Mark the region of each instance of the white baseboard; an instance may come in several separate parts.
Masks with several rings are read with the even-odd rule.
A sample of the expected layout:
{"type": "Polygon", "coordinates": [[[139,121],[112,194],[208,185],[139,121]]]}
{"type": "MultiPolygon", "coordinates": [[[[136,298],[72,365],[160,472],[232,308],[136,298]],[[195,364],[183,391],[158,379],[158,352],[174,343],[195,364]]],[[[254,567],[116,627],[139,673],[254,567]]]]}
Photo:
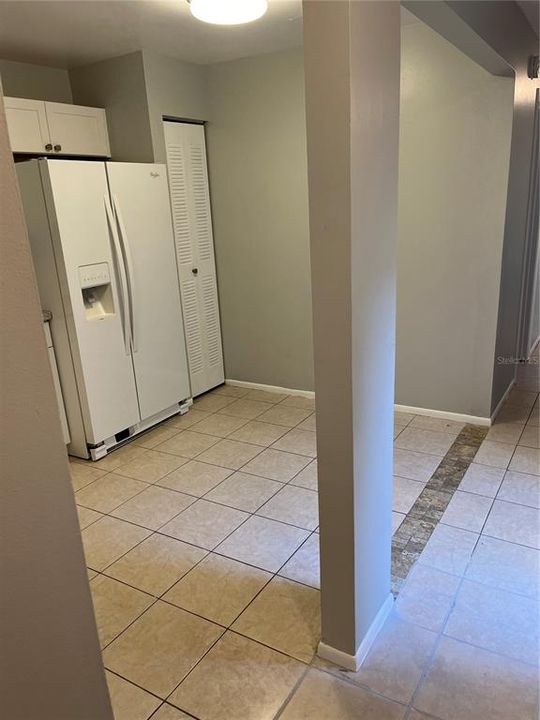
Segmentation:
{"type": "Polygon", "coordinates": [[[285,388],[281,387],[231,379],[226,379],[225,383],[232,386],[261,390],[274,393],[282,393],[310,398],[314,399],[315,395],[313,391],[285,388]]]}
{"type": "Polygon", "coordinates": [[[493,412],[491,416],[490,424],[492,424],[496,418],[516,382],[515,377],[510,383],[493,412]]]}
{"type": "Polygon", "coordinates": [[[354,672],[358,671],[366,657],[378,634],[392,609],[394,601],[393,596],[391,592],[379,610],[370,627],[364,637],[355,655],[351,655],[326,644],[321,641],[318,646],[317,654],[324,659],[348,670],[354,672]]]}
{"type": "MultiPolygon", "coordinates": [[[[438,418],[484,426],[490,426],[493,420],[488,417],[476,416],[471,415],[403,405],[395,404],[393,409],[396,411],[438,418]]],[[[231,379],[226,379],[225,383],[232,386],[262,390],[275,393],[282,393],[310,398],[314,398],[315,394],[313,391],[301,390],[231,379]]]]}
{"type": "Polygon", "coordinates": [[[438,418],[459,422],[463,422],[476,425],[487,426],[491,426],[491,420],[489,417],[475,416],[471,415],[425,408],[395,404],[394,407],[395,411],[404,412],[413,414],[438,418]]]}

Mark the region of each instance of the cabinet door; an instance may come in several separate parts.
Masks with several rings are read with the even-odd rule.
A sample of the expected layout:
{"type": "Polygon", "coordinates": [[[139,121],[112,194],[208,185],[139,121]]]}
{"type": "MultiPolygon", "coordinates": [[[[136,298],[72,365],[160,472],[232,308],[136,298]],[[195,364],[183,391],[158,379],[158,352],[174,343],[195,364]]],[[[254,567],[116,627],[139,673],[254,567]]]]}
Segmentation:
{"type": "Polygon", "coordinates": [[[105,112],[104,109],[59,103],[46,102],[45,105],[50,136],[55,155],[81,155],[105,157],[109,157],[110,153],[105,112]]]}
{"type": "Polygon", "coordinates": [[[164,126],[174,231],[192,390],[194,397],[223,382],[224,372],[211,214],[207,168],[204,126],[184,123],[165,122],[164,126]]]}
{"type": "Polygon", "coordinates": [[[45,108],[45,103],[41,101],[19,98],[5,97],[4,100],[7,124],[12,152],[43,154],[51,149],[46,147],[50,143],[48,126],[45,108]]]}

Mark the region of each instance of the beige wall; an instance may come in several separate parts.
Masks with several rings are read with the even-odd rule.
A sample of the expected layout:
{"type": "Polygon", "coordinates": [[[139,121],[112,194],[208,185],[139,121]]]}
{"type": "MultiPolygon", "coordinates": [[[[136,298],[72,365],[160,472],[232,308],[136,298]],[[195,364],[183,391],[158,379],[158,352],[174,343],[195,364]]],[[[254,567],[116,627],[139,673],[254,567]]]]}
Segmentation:
{"type": "Polygon", "coordinates": [[[210,120],[207,126],[208,153],[226,374],[227,378],[300,389],[313,389],[311,308],[307,193],[307,172],[302,49],[209,66],[210,120]]]}
{"type": "Polygon", "coordinates": [[[396,403],[487,417],[490,413],[493,355],[495,343],[513,105],[513,80],[490,74],[421,22],[402,27],[401,111],[400,124],[400,199],[398,259],[396,403]]]}
{"type": "Polygon", "coordinates": [[[0,465],[2,469],[0,488],[0,715],[8,720],[113,720],[101,660],[73,494],[42,326],[38,294],[7,135],[0,92],[0,195],[2,199],[0,219],[1,256],[0,268],[2,295],[0,303],[1,389],[0,465]]]}
{"type": "Polygon", "coordinates": [[[5,60],[0,60],[0,76],[5,96],[9,96],[68,103],[72,103],[72,97],[68,71],[63,69],[5,60]]]}
{"type": "Polygon", "coordinates": [[[209,101],[207,81],[207,66],[187,63],[145,50],[143,56],[144,72],[151,129],[154,162],[166,162],[166,155],[162,117],[167,116],[184,120],[204,121],[209,119],[209,101]]]}
{"type": "Polygon", "coordinates": [[[142,51],[72,69],[69,74],[73,95],[73,101],[77,104],[104,107],[106,111],[112,159],[119,161],[152,162],[154,158],[145,81],[142,51]]]}

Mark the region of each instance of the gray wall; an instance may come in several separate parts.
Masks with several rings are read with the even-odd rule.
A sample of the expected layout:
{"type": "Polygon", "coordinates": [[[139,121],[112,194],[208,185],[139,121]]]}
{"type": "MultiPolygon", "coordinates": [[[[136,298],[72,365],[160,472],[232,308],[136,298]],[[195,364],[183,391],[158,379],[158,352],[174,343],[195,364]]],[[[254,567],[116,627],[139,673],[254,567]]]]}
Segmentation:
{"type": "MultiPolygon", "coordinates": [[[[397,403],[484,416],[489,415],[508,162],[512,108],[512,81],[489,74],[420,22],[403,30],[400,237],[398,249],[397,403]]],[[[211,186],[227,377],[302,389],[313,389],[307,202],[305,176],[302,54],[300,50],[210,66],[211,120],[207,127],[211,186]]]]}
{"type": "Polygon", "coordinates": [[[155,162],[166,162],[166,155],[162,117],[168,116],[185,120],[194,120],[203,121],[209,119],[209,102],[207,80],[207,66],[187,63],[145,50],[143,54],[143,62],[154,157],[155,162]]]}
{"type": "Polygon", "coordinates": [[[493,412],[515,378],[515,365],[507,361],[516,355],[522,280],[522,270],[527,223],[527,213],[536,90],[539,85],[538,80],[532,81],[527,77],[527,63],[529,55],[538,54],[538,38],[514,1],[478,0],[440,2],[431,0],[414,2],[405,2],[419,16],[457,45],[466,41],[466,35],[473,31],[479,42],[488,44],[508,65],[515,72],[515,82],[511,150],[500,288],[491,406],[493,412]]]}
{"type": "Polygon", "coordinates": [[[400,154],[400,200],[398,258],[396,403],[487,417],[490,413],[493,356],[495,341],[513,105],[513,79],[492,76],[427,26],[420,22],[402,27],[400,154]]]}
{"type": "MultiPolygon", "coordinates": [[[[487,354],[512,354],[515,341],[516,298],[521,262],[519,243],[524,189],[532,119],[529,112],[530,90],[521,73],[516,92],[525,105],[516,104],[514,123],[514,159],[498,327],[494,316],[501,249],[501,212],[503,208],[511,81],[485,72],[425,26],[415,24],[404,29],[404,76],[401,181],[402,187],[398,276],[397,403],[488,416],[493,376],[493,405],[514,374],[510,366],[496,366],[494,375],[487,354]]],[[[165,161],[161,115],[207,121],[208,152],[227,378],[312,390],[313,386],[303,71],[301,49],[209,66],[198,66],[144,51],[69,71],[74,103],[106,106],[113,160],[165,161]]],[[[65,72],[39,67],[46,73],[65,72]]]]}
{"type": "Polygon", "coordinates": [[[1,574],[0,648],[0,692],[2,717],[11,720],[113,720],[103,670],[76,510],[42,325],[38,293],[7,134],[0,89],[0,176],[2,259],[0,266],[2,297],[0,304],[1,385],[0,462],[3,477],[0,486],[0,562],[1,574]]]}
{"type": "Polygon", "coordinates": [[[70,70],[69,74],[73,95],[73,101],[77,104],[105,107],[106,111],[112,158],[119,161],[152,162],[154,158],[145,81],[142,51],[129,54],[70,70]]]}
{"type": "MultiPolygon", "coordinates": [[[[515,376],[515,365],[500,362],[499,358],[515,357],[522,285],[522,267],[527,228],[527,207],[536,89],[539,85],[538,81],[533,82],[527,76],[527,59],[530,54],[538,54],[538,40],[517,8],[510,3],[501,3],[499,22],[494,22],[494,18],[488,23],[482,3],[472,2],[469,10],[472,14],[469,19],[478,22],[478,27],[485,28],[486,37],[490,38],[498,52],[508,61],[515,71],[515,93],[509,182],[508,191],[496,344],[494,356],[494,371],[491,410],[495,409],[515,376]]],[[[488,3],[498,7],[498,3],[488,3]]]]}
{"type": "Polygon", "coordinates": [[[299,49],[209,66],[210,118],[207,128],[208,152],[226,373],[227,378],[300,389],[313,389],[312,333],[309,254],[306,142],[304,103],[303,52],[299,49]]]}
{"type": "Polygon", "coordinates": [[[72,103],[72,97],[68,71],[63,69],[5,60],[0,60],[0,76],[5,96],[17,97],[68,103],[72,103]]]}

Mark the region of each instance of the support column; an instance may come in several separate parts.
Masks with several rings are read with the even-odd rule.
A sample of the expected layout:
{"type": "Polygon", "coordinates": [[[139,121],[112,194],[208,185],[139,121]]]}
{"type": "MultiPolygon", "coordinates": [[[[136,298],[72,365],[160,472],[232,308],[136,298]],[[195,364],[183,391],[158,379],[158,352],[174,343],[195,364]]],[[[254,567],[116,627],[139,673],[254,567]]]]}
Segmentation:
{"type": "Polygon", "coordinates": [[[397,224],[400,54],[400,9],[398,1],[370,2],[359,0],[304,0],[304,37],[315,374],[317,413],[320,516],[322,633],[319,655],[351,669],[358,668],[392,605],[390,572],[395,334],[395,276],[397,224]]]}

